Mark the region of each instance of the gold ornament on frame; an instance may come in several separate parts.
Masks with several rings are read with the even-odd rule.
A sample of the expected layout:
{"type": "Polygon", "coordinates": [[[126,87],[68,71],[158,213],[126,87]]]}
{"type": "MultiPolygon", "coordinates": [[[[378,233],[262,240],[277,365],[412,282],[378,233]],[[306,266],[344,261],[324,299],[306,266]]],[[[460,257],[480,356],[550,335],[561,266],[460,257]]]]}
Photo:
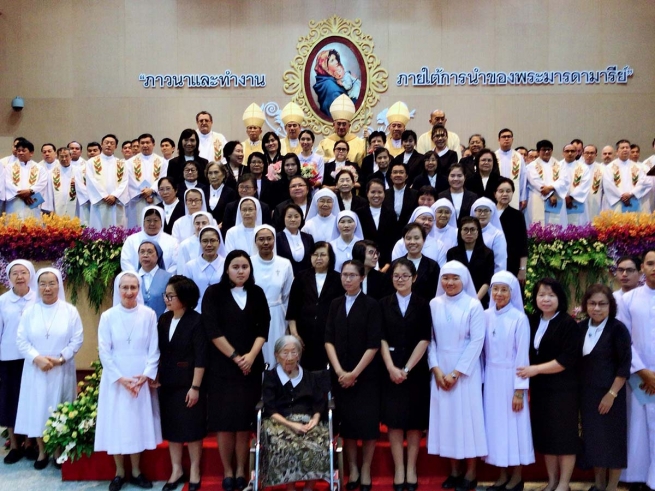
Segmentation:
{"type": "Polygon", "coordinates": [[[310,31],[308,35],[300,38],[297,47],[298,53],[291,63],[291,68],[283,73],[284,93],[293,96],[291,100],[299,105],[305,113],[304,126],[319,134],[327,136],[333,132],[331,115],[329,109],[332,102],[343,93],[353,101],[356,111],[351,123],[351,132],[357,132],[369,124],[373,114],[372,109],[378,102],[381,94],[388,89],[388,71],[382,67],[379,59],[373,52],[374,44],[371,36],[361,33],[361,19],[349,20],[333,16],[327,19],[309,22],[310,31]]]}

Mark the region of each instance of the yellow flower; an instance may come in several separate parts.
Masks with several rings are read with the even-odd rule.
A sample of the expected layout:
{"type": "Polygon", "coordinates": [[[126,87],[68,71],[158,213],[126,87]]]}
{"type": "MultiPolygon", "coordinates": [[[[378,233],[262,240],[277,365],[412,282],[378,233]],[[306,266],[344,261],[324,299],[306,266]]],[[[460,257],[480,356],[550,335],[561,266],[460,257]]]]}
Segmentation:
{"type": "Polygon", "coordinates": [[[50,436],[44,432],[43,438],[43,442],[46,443],[50,440],[50,436]]]}
{"type": "Polygon", "coordinates": [[[61,412],[65,414],[68,413],[68,409],[69,410],[67,406],[63,406],[61,409],[61,412]]]}
{"type": "Polygon", "coordinates": [[[71,435],[72,438],[77,438],[78,434],[76,431],[73,431],[71,435]]]}

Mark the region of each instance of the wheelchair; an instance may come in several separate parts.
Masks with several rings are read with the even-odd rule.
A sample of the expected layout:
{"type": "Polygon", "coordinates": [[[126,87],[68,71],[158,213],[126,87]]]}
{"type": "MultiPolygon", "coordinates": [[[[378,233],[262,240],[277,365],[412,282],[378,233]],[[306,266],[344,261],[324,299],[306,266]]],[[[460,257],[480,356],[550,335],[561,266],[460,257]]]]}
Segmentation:
{"type": "MultiPolygon", "coordinates": [[[[331,383],[329,370],[321,370],[312,372],[318,381],[322,390],[327,396],[327,419],[329,435],[328,445],[329,447],[329,482],[329,491],[341,491],[343,482],[343,443],[341,438],[335,437],[334,430],[333,416],[335,407],[331,392],[331,383]]],[[[252,441],[250,452],[250,481],[248,486],[245,491],[261,491],[263,488],[262,475],[262,456],[264,448],[262,441],[262,422],[264,406],[263,400],[260,400],[256,407],[257,414],[256,421],[256,434],[252,441]]]]}

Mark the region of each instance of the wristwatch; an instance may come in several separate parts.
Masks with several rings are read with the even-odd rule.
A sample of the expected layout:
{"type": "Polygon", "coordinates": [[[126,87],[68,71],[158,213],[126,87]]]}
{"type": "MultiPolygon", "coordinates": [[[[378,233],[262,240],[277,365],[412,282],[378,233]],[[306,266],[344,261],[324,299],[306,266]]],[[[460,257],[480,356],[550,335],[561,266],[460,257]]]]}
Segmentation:
{"type": "Polygon", "coordinates": [[[62,366],[66,361],[64,357],[63,356],[63,355],[60,355],[59,359],[58,360],[62,366]]]}
{"type": "Polygon", "coordinates": [[[409,374],[410,370],[406,365],[403,369],[403,371],[406,373],[404,374],[409,374]]]}
{"type": "Polygon", "coordinates": [[[195,385],[193,385],[192,384],[191,389],[198,391],[200,390],[200,387],[195,385]]]}
{"type": "Polygon", "coordinates": [[[458,374],[457,376],[454,371],[450,373],[450,376],[455,380],[459,379],[458,378],[458,374]]]}
{"type": "Polygon", "coordinates": [[[230,359],[232,359],[232,360],[239,356],[239,354],[235,349],[231,355],[230,354],[230,359]]]}

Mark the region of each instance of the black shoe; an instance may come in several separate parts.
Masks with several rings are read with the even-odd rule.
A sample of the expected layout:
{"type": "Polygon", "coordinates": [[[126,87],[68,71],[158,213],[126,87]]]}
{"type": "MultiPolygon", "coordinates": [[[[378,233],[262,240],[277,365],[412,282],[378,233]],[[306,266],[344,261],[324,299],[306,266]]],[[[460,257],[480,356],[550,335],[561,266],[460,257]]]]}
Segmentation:
{"type": "Polygon", "coordinates": [[[497,485],[492,485],[487,487],[486,490],[487,491],[500,491],[504,490],[509,480],[504,483],[505,484],[497,485]]]}
{"type": "Polygon", "coordinates": [[[372,483],[370,484],[360,484],[360,491],[371,491],[372,487],[372,483]]]}
{"type": "Polygon", "coordinates": [[[243,491],[248,485],[248,483],[244,477],[237,477],[235,481],[235,483],[234,487],[239,491],[243,491]]]}
{"type": "Polygon", "coordinates": [[[59,464],[56,459],[53,459],[53,464],[55,468],[60,470],[61,469],[63,464],[59,464]]]}
{"type": "Polygon", "coordinates": [[[461,482],[464,478],[461,476],[455,476],[451,475],[442,483],[441,487],[444,489],[453,489],[457,487],[461,482]]]}
{"type": "Polygon", "coordinates": [[[477,479],[472,480],[464,479],[466,478],[462,479],[458,486],[455,487],[456,491],[467,491],[474,490],[477,486],[477,479]]]}
{"type": "Polygon", "coordinates": [[[137,477],[130,477],[129,483],[144,489],[149,489],[153,487],[153,485],[151,481],[146,478],[144,474],[140,473],[137,477]]]}
{"type": "Polygon", "coordinates": [[[418,487],[418,482],[414,483],[412,483],[406,482],[405,485],[407,491],[416,491],[418,487]]]}
{"type": "Polygon", "coordinates": [[[525,484],[523,480],[521,480],[517,485],[512,488],[509,488],[505,487],[505,491],[523,491],[524,489],[524,484],[525,484]]]}
{"type": "Polygon", "coordinates": [[[406,487],[407,484],[406,483],[396,484],[394,482],[393,487],[393,491],[404,491],[406,487]]]}
{"type": "Polygon", "coordinates": [[[20,449],[11,449],[7,455],[5,456],[4,461],[5,464],[13,464],[19,461],[23,458],[24,454],[24,452],[20,449]]]}
{"type": "Polygon", "coordinates": [[[193,483],[189,482],[188,490],[191,491],[197,491],[200,489],[201,485],[201,481],[200,480],[196,483],[193,483]]]}
{"type": "Polygon", "coordinates": [[[225,491],[234,491],[235,487],[235,478],[233,477],[225,477],[222,482],[222,489],[225,491]]]}
{"type": "Polygon", "coordinates": [[[36,460],[34,463],[34,469],[38,470],[42,470],[46,468],[49,462],[49,459],[47,455],[44,459],[40,460],[36,460]]]}
{"type": "Polygon", "coordinates": [[[360,487],[360,478],[356,479],[358,480],[353,481],[349,481],[346,485],[346,490],[349,491],[353,491],[360,487]]]}
{"type": "Polygon", "coordinates": [[[38,459],[39,453],[38,449],[34,445],[30,445],[30,446],[25,447],[24,454],[27,459],[32,461],[36,461],[38,459]]]}
{"type": "Polygon", "coordinates": [[[176,489],[181,484],[183,485],[185,482],[185,477],[183,474],[179,479],[174,482],[168,482],[163,486],[162,491],[172,491],[176,489]]]}
{"type": "Polygon", "coordinates": [[[115,476],[109,485],[109,491],[118,491],[122,488],[125,483],[125,478],[120,476],[115,476]]]}

